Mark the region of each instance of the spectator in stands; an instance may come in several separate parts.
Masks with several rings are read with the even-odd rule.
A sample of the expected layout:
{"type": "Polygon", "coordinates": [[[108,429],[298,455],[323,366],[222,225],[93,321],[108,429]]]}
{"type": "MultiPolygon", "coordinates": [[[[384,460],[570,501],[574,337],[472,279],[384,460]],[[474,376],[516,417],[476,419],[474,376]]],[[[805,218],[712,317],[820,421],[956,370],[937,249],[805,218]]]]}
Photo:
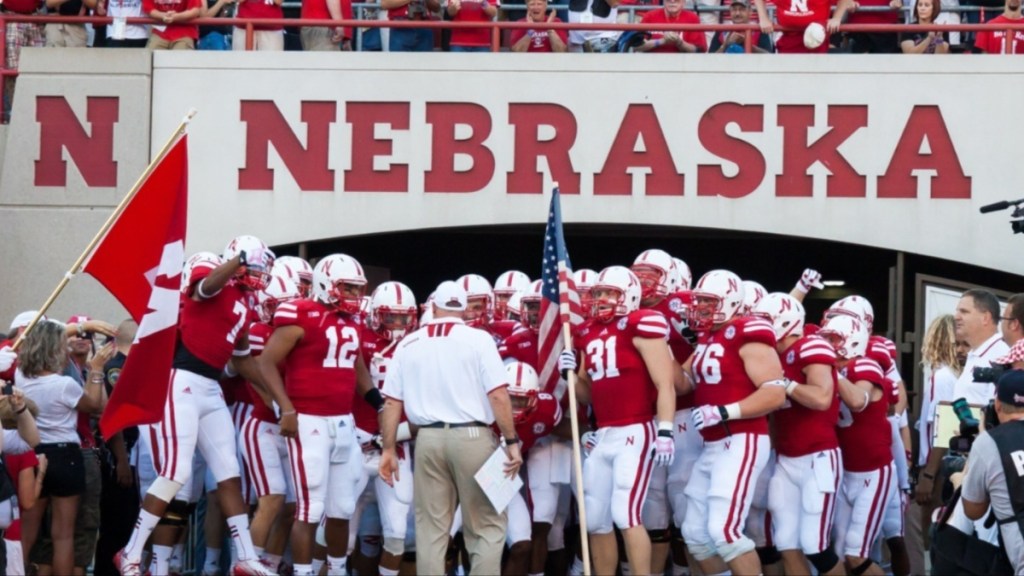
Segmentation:
{"type": "MultiPolygon", "coordinates": [[[[589,24],[616,23],[618,0],[582,0],[570,2],[568,19],[570,23],[584,23],[589,24]]],[[[588,30],[570,30],[569,35],[569,52],[592,52],[603,53],[616,51],[620,32],[616,31],[588,30]]]]}
{"type": "MultiPolygon", "coordinates": [[[[488,22],[493,20],[497,13],[497,7],[489,0],[447,0],[446,11],[450,19],[455,22],[488,22]]],[[[491,30],[484,28],[459,28],[452,30],[450,46],[452,52],[485,52],[490,50],[491,30]]]]}
{"type": "Polygon", "coordinates": [[[199,35],[198,26],[191,22],[202,15],[204,9],[202,0],[143,0],[143,11],[159,23],[152,25],[151,32],[146,48],[153,50],[169,49],[174,50],[188,50],[195,49],[199,35]]]}
{"type": "MultiPolygon", "coordinates": [[[[417,21],[430,19],[430,14],[440,11],[440,0],[381,0],[381,7],[387,11],[388,19],[392,21],[417,21]]],[[[434,49],[434,35],[432,30],[426,29],[404,28],[395,28],[390,30],[389,39],[389,51],[401,51],[428,52],[434,49]]]]}
{"type": "MultiPolygon", "coordinates": [[[[303,27],[300,32],[302,46],[304,51],[328,51],[351,50],[352,29],[340,27],[303,27]]],[[[300,15],[303,19],[338,20],[351,20],[353,17],[351,0],[303,0],[300,15]]]]}
{"type": "MultiPolygon", "coordinates": [[[[718,53],[745,53],[744,43],[745,37],[744,32],[731,32],[723,31],[714,34],[710,45],[709,52],[718,53]]],[[[747,0],[733,0],[729,7],[730,20],[732,24],[742,25],[750,23],[751,17],[750,7],[747,0]]],[[[751,53],[772,53],[773,49],[770,35],[764,34],[759,30],[750,31],[751,39],[751,53]]]]}
{"type": "Polygon", "coordinates": [[[149,26],[137,24],[128,24],[122,19],[126,18],[143,16],[143,0],[100,0],[96,8],[96,16],[108,16],[114,19],[113,23],[106,26],[107,47],[117,48],[124,47],[141,48],[146,46],[150,33],[149,26]]]}
{"type": "MultiPolygon", "coordinates": [[[[238,0],[237,9],[237,17],[245,18],[279,19],[283,18],[282,0],[238,0]]],[[[255,25],[253,33],[253,50],[284,51],[284,37],[283,26],[277,25],[255,25]]],[[[231,45],[234,50],[246,50],[246,28],[235,26],[231,45]]]]}
{"type": "MultiPolygon", "coordinates": [[[[511,51],[516,52],[563,52],[567,51],[568,32],[564,30],[547,30],[517,29],[512,31],[511,38],[511,51]]],[[[528,0],[526,16],[520,20],[525,22],[544,23],[562,22],[553,10],[549,13],[547,0],[528,0]]]]}
{"type": "MultiPolygon", "coordinates": [[[[43,47],[46,43],[44,29],[42,25],[34,23],[16,23],[7,21],[6,25],[5,36],[6,45],[5,66],[7,70],[16,70],[19,64],[20,52],[23,47],[43,47]]],[[[41,13],[43,6],[43,0],[5,0],[0,6],[0,12],[7,14],[16,14],[25,15],[41,13]]],[[[15,87],[15,77],[8,76],[4,78],[3,103],[3,123],[9,122],[15,87]]]]}
{"type": "MultiPolygon", "coordinates": [[[[46,47],[87,47],[87,33],[84,24],[64,23],[47,23],[46,28],[46,47]]],[[[46,6],[49,12],[58,14],[62,16],[86,16],[88,10],[95,8],[97,0],[46,0],[46,6]]]]}
{"type": "MultiPolygon", "coordinates": [[[[638,52],[679,53],[681,52],[694,53],[707,51],[706,36],[704,32],[696,31],[681,32],[677,31],[663,31],[653,30],[648,32],[646,41],[634,50],[638,52]]],[[[664,8],[649,11],[643,16],[642,23],[654,25],[659,24],[699,24],[700,20],[696,13],[683,10],[683,0],[664,0],[664,8]]]]}
{"type": "MultiPolygon", "coordinates": [[[[901,16],[902,0],[854,0],[850,9],[847,23],[852,24],[898,24],[901,16]]],[[[855,32],[848,35],[851,52],[856,53],[896,53],[900,51],[898,34],[894,32],[855,32]]]]}
{"type": "Polygon", "coordinates": [[[68,344],[63,325],[44,320],[36,325],[25,339],[19,355],[19,371],[15,382],[40,408],[37,422],[41,442],[36,448],[37,453],[46,455],[50,469],[44,483],[39,506],[29,511],[23,519],[24,530],[31,532],[41,524],[47,504],[52,505],[50,534],[53,542],[53,574],[74,574],[74,529],[80,497],[86,488],[84,464],[76,426],[78,411],[97,414],[102,410],[104,402],[102,367],[114,352],[111,344],[94,356],[90,363],[89,379],[84,388],[63,373],[68,363],[68,344]]]}
{"type": "MultiPolygon", "coordinates": [[[[227,25],[200,25],[197,49],[202,50],[213,50],[222,51],[231,49],[229,42],[232,32],[232,27],[227,25]]],[[[205,6],[201,18],[232,17],[232,11],[229,6],[234,7],[237,0],[205,0],[205,6]]]]}
{"type": "MultiPolygon", "coordinates": [[[[1010,23],[1019,24],[1022,18],[1022,0],[1005,0],[1003,14],[986,22],[994,29],[983,31],[978,33],[975,40],[975,50],[990,54],[999,54],[1005,52],[1006,30],[998,27],[1002,24],[1010,23]]],[[[1014,30],[1010,43],[1010,54],[1024,54],[1024,30],[1014,30]]]]}
{"type": "MultiPolygon", "coordinates": [[[[949,52],[949,42],[945,33],[934,31],[927,32],[915,31],[901,34],[901,51],[906,54],[944,54],[949,52]]],[[[914,10],[915,11],[914,24],[937,24],[936,19],[941,12],[939,0],[917,0],[914,10]]]]}

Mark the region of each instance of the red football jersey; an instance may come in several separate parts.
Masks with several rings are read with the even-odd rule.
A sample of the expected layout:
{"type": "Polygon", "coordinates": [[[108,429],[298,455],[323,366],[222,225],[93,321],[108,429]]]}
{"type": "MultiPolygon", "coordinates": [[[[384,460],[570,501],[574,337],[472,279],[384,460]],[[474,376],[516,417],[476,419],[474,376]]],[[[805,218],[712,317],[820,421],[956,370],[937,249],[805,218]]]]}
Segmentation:
{"type": "Polygon", "coordinates": [[[829,408],[822,411],[809,408],[792,399],[787,400],[787,406],[774,413],[775,425],[775,447],[779,455],[790,457],[797,457],[838,447],[838,440],[835,429],[838,418],[840,401],[836,382],[834,365],[837,359],[836,353],[828,341],[819,337],[802,337],[780,354],[785,376],[791,380],[806,385],[805,367],[816,364],[824,364],[829,366],[832,371],[833,387],[833,401],[829,408]]]}
{"type": "MultiPolygon", "coordinates": [[[[680,332],[688,324],[686,317],[688,308],[687,301],[687,295],[683,293],[677,293],[668,296],[649,309],[659,312],[665,317],[670,326],[668,344],[677,363],[682,364],[686,362],[695,350],[682,336],[680,332]]],[[[694,394],[676,395],[676,410],[688,409],[694,406],[694,394]]]]}
{"type": "MultiPolygon", "coordinates": [[[[642,24],[699,24],[700,20],[696,13],[684,10],[674,17],[670,17],[664,9],[657,9],[646,12],[642,20],[642,24]]],[[[705,33],[701,31],[686,31],[681,33],[684,41],[697,46],[700,52],[707,52],[707,38],[705,33]]],[[[652,53],[680,53],[675,45],[663,44],[662,46],[652,49],[652,53]]],[[[665,33],[664,31],[650,31],[650,38],[654,40],[662,39],[665,33]]]]}
{"type": "Polygon", "coordinates": [[[884,393],[878,401],[871,402],[864,410],[854,413],[845,404],[841,404],[837,430],[845,470],[855,472],[866,472],[878,469],[892,462],[891,443],[892,430],[887,420],[888,407],[891,399],[890,386],[880,366],[874,361],[864,357],[853,359],[839,374],[854,383],[865,380],[880,388],[884,393]]]}
{"type": "Polygon", "coordinates": [[[591,403],[599,428],[649,422],[654,419],[657,391],[641,355],[632,343],[633,337],[667,339],[670,329],[666,320],[661,314],[650,310],[637,310],[626,316],[618,317],[607,323],[591,321],[581,330],[579,346],[583,353],[583,364],[591,380],[591,403]]]}
{"type": "MultiPolygon", "coordinates": [[[[732,320],[717,330],[708,333],[695,352],[692,370],[696,385],[695,398],[696,405],[725,405],[740,401],[757,391],[757,387],[748,376],[739,350],[748,343],[762,343],[774,349],[776,344],[775,334],[771,324],[764,319],[753,317],[740,317],[732,320]]],[[[768,421],[766,416],[729,421],[703,429],[701,433],[705,441],[715,441],[737,433],[768,434],[768,421]]]]}
{"type": "Polygon", "coordinates": [[[360,349],[363,323],[359,317],[344,315],[325,305],[309,299],[302,299],[281,304],[275,313],[273,321],[275,328],[295,325],[303,328],[304,334],[285,359],[284,368],[286,392],[298,412],[318,416],[332,416],[350,414],[356,387],[356,375],[355,366],[360,349]]]}
{"type": "Polygon", "coordinates": [[[816,22],[825,25],[830,15],[830,0],[777,0],[776,5],[776,18],[780,26],[804,29],[809,23],[816,22]]]}
{"type": "Polygon", "coordinates": [[[496,343],[501,343],[516,332],[524,328],[521,322],[513,320],[502,320],[491,322],[482,328],[493,336],[496,343]]]}
{"type": "MultiPolygon", "coordinates": [[[[1000,15],[990,20],[986,24],[992,27],[992,30],[984,30],[976,34],[975,47],[988,54],[1000,54],[1004,52],[1006,29],[998,27],[1002,23],[1016,24],[1021,20],[1012,20],[1005,17],[1005,15],[1000,15]]],[[[1016,54],[1024,54],[1024,31],[1019,30],[1015,30],[1011,39],[1011,53],[1016,54]]]]}
{"type": "MultiPolygon", "coordinates": [[[[499,345],[498,350],[500,356],[504,361],[513,360],[522,362],[532,367],[539,373],[540,371],[538,364],[539,359],[538,346],[538,334],[528,329],[517,331],[507,338],[499,345]]],[[[551,393],[550,389],[545,392],[551,393]]]]}
{"type": "MultiPolygon", "coordinates": [[[[397,347],[389,340],[365,326],[363,332],[360,353],[370,373],[371,380],[378,389],[382,389],[386,375],[387,367],[397,347]]],[[[356,391],[353,398],[353,407],[352,411],[357,428],[374,435],[379,433],[379,421],[377,411],[356,391]]],[[[405,420],[404,412],[401,418],[405,420]]]]}
{"type": "Polygon", "coordinates": [[[550,393],[538,393],[536,406],[525,421],[516,424],[516,432],[521,441],[521,453],[525,456],[538,440],[550,434],[562,419],[562,410],[560,404],[550,393]]]}
{"type": "MultiPolygon", "coordinates": [[[[190,298],[183,299],[179,331],[181,344],[194,356],[210,367],[218,370],[223,368],[231,358],[237,341],[247,332],[247,327],[258,319],[255,312],[256,300],[254,293],[242,287],[234,281],[230,281],[220,292],[210,298],[197,300],[190,298]]],[[[212,269],[198,266],[193,270],[191,282],[194,286],[209,274],[212,269]]]]}
{"type": "MultiPolygon", "coordinates": [[[[251,351],[253,357],[258,357],[264,349],[273,329],[270,325],[260,322],[256,322],[251,325],[249,329],[249,335],[251,351]]],[[[249,393],[251,401],[254,407],[251,416],[261,421],[276,423],[278,419],[271,407],[266,404],[250,383],[249,386],[249,393]]]]}

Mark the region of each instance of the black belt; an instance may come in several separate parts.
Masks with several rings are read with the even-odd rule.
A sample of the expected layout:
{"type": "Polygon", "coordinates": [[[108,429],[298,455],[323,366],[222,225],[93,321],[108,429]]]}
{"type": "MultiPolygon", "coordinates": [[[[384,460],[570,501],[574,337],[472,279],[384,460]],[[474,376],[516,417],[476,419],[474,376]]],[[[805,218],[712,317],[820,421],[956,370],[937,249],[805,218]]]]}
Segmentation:
{"type": "Polygon", "coordinates": [[[441,429],[452,428],[481,427],[487,427],[488,425],[478,421],[472,421],[474,422],[454,423],[436,422],[418,427],[421,428],[441,429]]]}

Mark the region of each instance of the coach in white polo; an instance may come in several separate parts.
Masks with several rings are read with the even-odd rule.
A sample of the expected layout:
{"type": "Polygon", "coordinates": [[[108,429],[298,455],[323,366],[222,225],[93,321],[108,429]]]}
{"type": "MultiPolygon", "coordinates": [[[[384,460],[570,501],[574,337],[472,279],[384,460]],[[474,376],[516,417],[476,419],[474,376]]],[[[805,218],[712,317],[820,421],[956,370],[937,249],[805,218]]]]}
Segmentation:
{"type": "Polygon", "coordinates": [[[506,372],[491,336],[480,330],[466,326],[461,319],[468,300],[465,291],[456,283],[448,281],[439,285],[434,295],[433,318],[399,343],[388,370],[383,389],[386,402],[381,416],[382,452],[379,468],[380,476],[390,484],[397,475],[396,432],[403,409],[411,425],[418,428],[414,456],[414,490],[417,566],[418,574],[444,574],[449,532],[457,504],[462,504],[463,531],[473,574],[496,575],[501,573],[501,558],[505,542],[507,521],[505,514],[496,511],[473,477],[498,446],[498,441],[490,427],[495,421],[505,440],[508,457],[505,469],[510,476],[517,473],[522,461],[513,421],[506,372]]]}

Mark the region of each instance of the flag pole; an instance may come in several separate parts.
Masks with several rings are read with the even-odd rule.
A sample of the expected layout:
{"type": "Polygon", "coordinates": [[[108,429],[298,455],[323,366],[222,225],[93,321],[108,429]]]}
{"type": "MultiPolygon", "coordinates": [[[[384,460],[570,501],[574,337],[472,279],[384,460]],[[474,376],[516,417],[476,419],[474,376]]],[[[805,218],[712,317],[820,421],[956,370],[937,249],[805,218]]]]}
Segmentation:
{"type": "Polygon", "coordinates": [[[196,108],[190,108],[175,130],[135,182],[129,191],[117,206],[100,229],[92,239],[37,312],[35,316],[20,334],[11,347],[16,350],[23,341],[26,336],[40,320],[70,281],[78,272],[84,262],[91,254],[100,240],[104,237],[126,208],[155,168],[166,155],[170,149],[184,133],[188,125],[197,112],[196,108]]]}
{"type": "MultiPolygon", "coordinates": [[[[584,576],[589,576],[591,572],[585,503],[583,488],[582,460],[581,455],[579,424],[577,414],[577,401],[576,392],[577,376],[575,372],[569,371],[567,379],[567,386],[569,397],[569,409],[573,441],[572,448],[577,501],[580,524],[580,537],[584,576]]],[[[562,334],[565,350],[573,350],[573,343],[570,322],[562,322],[562,334]]],[[[559,266],[564,266],[564,262],[560,262],[559,266]]]]}

